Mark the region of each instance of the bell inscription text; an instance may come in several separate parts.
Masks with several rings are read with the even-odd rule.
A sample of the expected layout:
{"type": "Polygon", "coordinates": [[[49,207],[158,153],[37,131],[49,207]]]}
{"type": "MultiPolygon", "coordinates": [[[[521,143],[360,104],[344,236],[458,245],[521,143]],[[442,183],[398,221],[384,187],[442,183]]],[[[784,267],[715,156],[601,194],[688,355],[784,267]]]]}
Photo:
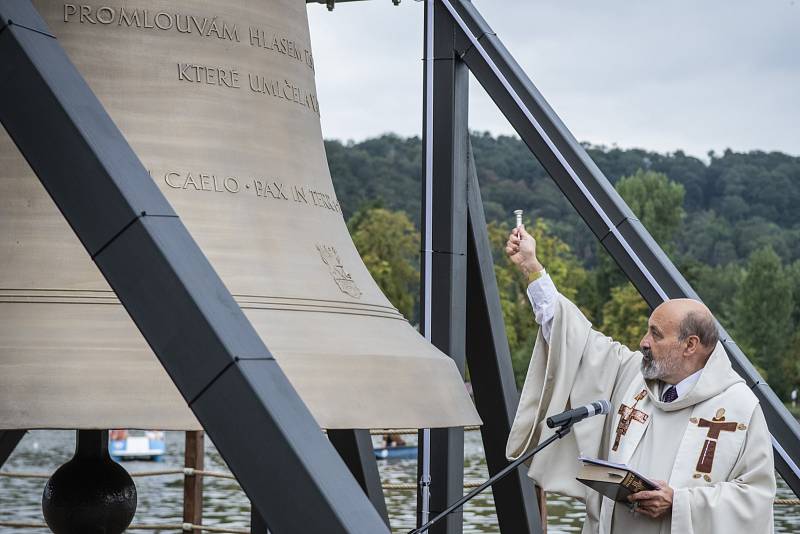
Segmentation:
{"type": "MultiPolygon", "coordinates": [[[[155,11],[133,7],[96,6],[89,4],[64,3],[63,8],[63,22],[69,23],[111,25],[126,28],[148,29],[174,32],[204,38],[214,38],[238,43],[242,41],[239,25],[217,16],[212,17],[166,10],[155,11]]],[[[311,50],[297,41],[274,30],[253,26],[247,26],[247,43],[251,46],[279,54],[302,63],[313,70],[314,66],[311,50]]]]}

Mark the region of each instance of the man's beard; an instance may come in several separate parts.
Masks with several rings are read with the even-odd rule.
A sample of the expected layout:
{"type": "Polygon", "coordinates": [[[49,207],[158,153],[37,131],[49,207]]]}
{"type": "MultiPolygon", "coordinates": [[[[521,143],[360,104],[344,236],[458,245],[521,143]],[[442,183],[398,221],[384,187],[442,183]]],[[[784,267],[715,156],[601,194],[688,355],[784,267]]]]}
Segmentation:
{"type": "Polygon", "coordinates": [[[657,360],[653,357],[652,350],[649,348],[640,348],[643,355],[641,363],[641,372],[644,378],[649,380],[656,379],[661,379],[673,370],[672,360],[668,358],[657,360]]]}

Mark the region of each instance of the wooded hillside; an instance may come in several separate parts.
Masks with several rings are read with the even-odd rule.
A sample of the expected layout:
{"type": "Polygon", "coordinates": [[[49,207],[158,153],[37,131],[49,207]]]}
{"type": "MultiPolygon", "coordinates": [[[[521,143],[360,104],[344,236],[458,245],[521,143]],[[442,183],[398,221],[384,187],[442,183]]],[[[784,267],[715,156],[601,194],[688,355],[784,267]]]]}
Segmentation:
{"type": "MultiPolygon", "coordinates": [[[[800,320],[800,158],[776,152],[708,154],[708,162],[679,152],[663,154],[642,150],[587,146],[588,153],[726,327],[733,331],[738,341],[783,398],[800,379],[797,327],[800,320]]],[[[472,133],[472,144],[489,228],[495,247],[495,261],[509,337],[518,376],[523,375],[536,330],[524,294],[524,285],[502,255],[502,245],[513,221],[513,209],[524,209],[528,221],[533,221],[543,261],[563,293],[570,295],[599,329],[635,347],[644,331],[648,310],[524,144],[514,137],[472,133]]],[[[413,322],[416,318],[420,205],[421,139],[386,135],[357,143],[325,142],[335,190],[362,256],[389,297],[413,322]],[[385,240],[375,233],[384,224],[385,240]],[[362,229],[369,220],[370,232],[362,229]]]]}

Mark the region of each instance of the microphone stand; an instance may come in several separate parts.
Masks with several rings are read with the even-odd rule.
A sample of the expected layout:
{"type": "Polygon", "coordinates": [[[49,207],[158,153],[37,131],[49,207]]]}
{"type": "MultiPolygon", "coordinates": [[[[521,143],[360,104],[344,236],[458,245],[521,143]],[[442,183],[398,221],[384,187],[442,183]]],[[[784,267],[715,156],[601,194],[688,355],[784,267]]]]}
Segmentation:
{"type": "Polygon", "coordinates": [[[569,433],[574,422],[571,420],[556,430],[554,434],[541,443],[534,449],[527,452],[492,477],[460,499],[452,504],[446,509],[420,527],[409,532],[408,534],[421,534],[425,532],[433,525],[457,509],[495,483],[504,478],[515,469],[534,455],[558,439],[562,438],[569,433]]]}

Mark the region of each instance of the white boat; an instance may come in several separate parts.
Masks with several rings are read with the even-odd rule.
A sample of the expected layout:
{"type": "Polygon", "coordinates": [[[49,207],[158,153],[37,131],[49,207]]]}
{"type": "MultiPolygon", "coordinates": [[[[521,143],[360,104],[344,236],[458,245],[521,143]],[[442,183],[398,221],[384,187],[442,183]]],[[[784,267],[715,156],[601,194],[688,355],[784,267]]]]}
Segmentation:
{"type": "Polygon", "coordinates": [[[136,460],[160,461],[165,453],[166,449],[165,440],[165,435],[163,431],[145,431],[140,434],[133,435],[130,433],[137,431],[117,430],[112,430],[110,434],[109,443],[109,452],[116,461],[136,460]]]}

